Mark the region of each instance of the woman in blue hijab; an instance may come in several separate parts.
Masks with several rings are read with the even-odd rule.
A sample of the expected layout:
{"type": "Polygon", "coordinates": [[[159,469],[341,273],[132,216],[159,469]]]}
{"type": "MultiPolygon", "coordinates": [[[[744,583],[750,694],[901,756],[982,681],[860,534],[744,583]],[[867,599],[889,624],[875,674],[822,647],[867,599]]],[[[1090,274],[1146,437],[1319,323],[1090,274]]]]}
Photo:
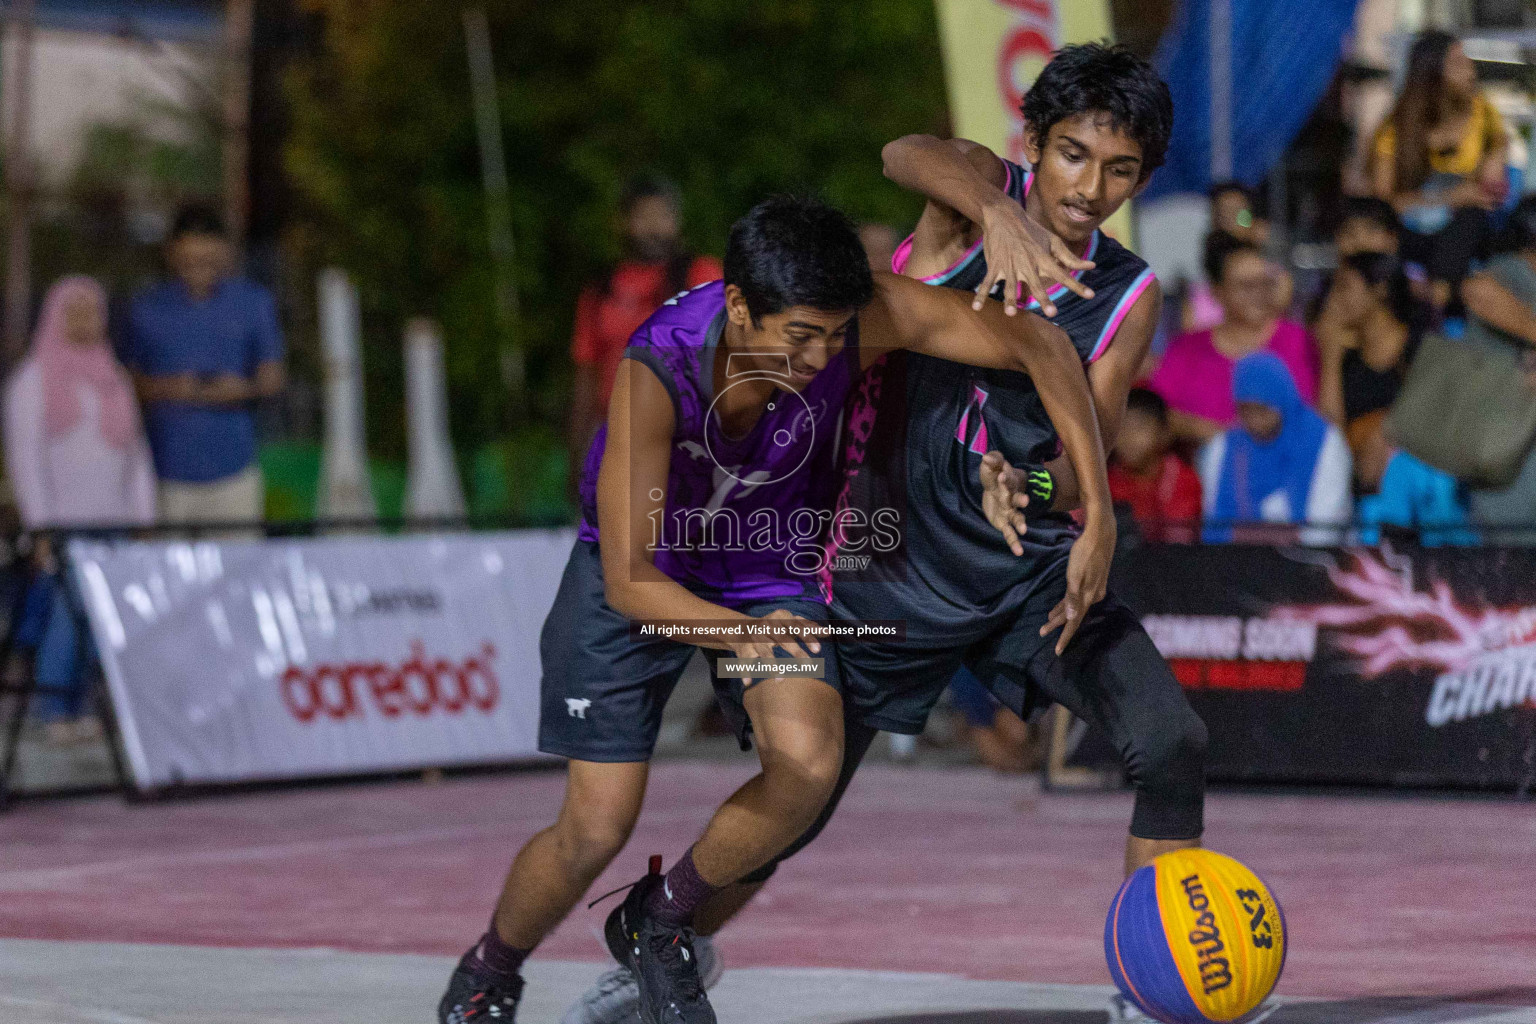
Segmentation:
{"type": "MultiPolygon", "coordinates": [[[[1233,388],[1240,424],[1213,439],[1200,454],[1206,519],[1216,524],[1205,529],[1206,542],[1225,542],[1243,538],[1234,535],[1232,524],[1253,523],[1300,525],[1309,523],[1342,526],[1351,519],[1350,456],[1342,433],[1304,402],[1284,361],[1267,350],[1245,357],[1234,366],[1233,388]]],[[[1331,543],[1341,538],[1339,530],[1307,530],[1299,537],[1303,543],[1331,543]]],[[[1257,531],[1268,539],[1274,540],[1274,531],[1257,531]]]]}

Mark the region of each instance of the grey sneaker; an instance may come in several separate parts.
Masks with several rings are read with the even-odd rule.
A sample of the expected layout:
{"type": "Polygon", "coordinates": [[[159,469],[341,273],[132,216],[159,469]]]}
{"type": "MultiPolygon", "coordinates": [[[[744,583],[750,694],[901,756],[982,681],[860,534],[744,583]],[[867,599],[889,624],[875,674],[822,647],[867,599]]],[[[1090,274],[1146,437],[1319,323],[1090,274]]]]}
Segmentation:
{"type": "MultiPolygon", "coordinates": [[[[1108,1009],[1108,1024],[1153,1024],[1155,1019],[1146,1015],[1133,1003],[1117,992],[1111,996],[1108,1009]]],[[[1280,1007],[1280,1003],[1270,1000],[1251,1016],[1245,1020],[1245,1024],[1260,1024],[1277,1011],[1280,1007]]]]}
{"type": "Polygon", "coordinates": [[[1118,992],[1110,996],[1107,1020],[1109,1024],[1140,1024],[1140,1022],[1152,1022],[1153,1018],[1148,1017],[1133,1003],[1118,992]]]}
{"type": "MultiPolygon", "coordinates": [[[[560,1024],[631,1024],[638,1019],[639,991],[632,974],[627,967],[617,967],[603,974],[564,1014],[560,1024]]],[[[708,936],[697,936],[692,943],[704,989],[709,990],[715,986],[723,973],[723,962],[708,936]]]]}

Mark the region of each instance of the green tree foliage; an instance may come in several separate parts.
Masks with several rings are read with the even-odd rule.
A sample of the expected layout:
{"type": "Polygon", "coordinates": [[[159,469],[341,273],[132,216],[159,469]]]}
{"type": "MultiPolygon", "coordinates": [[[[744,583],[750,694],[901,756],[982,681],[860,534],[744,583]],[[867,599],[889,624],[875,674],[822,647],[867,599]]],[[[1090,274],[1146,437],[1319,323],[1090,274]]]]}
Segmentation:
{"type": "MultiPolygon", "coordinates": [[[[686,240],[697,251],[721,253],[729,224],[756,201],[776,191],[808,189],[834,201],[856,218],[910,224],[920,205],[882,179],[879,152],[883,143],[903,133],[944,129],[943,77],[931,0],[488,0],[512,194],[522,315],[517,334],[527,353],[536,422],[560,424],[569,380],[565,355],[574,300],[582,284],[619,255],[616,205],[625,180],[639,172],[666,173],[683,187],[686,240]]],[[[445,325],[453,432],[460,449],[495,436],[503,421],[491,272],[462,25],[457,4],[358,0],[303,0],[321,20],[321,45],[289,77],[292,124],[286,167],[306,208],[291,241],[304,266],[331,260],[352,272],[363,295],[371,433],[382,454],[401,451],[399,327],[410,314],[434,315],[445,325]]]]}

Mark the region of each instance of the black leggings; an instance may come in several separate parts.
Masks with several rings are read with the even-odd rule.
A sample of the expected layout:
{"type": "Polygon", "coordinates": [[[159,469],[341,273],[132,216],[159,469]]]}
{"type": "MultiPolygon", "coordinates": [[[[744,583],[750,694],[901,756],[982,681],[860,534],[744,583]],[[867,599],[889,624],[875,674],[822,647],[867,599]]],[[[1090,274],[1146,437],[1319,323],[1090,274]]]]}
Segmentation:
{"type": "Polygon", "coordinates": [[[1193,840],[1202,835],[1208,729],[1189,704],[1172,671],[1134,615],[1117,601],[1102,617],[1093,616],[1059,659],[1050,644],[1041,648],[1022,673],[1004,665],[1001,670],[1022,677],[1027,692],[1054,701],[1107,735],[1121,758],[1136,794],[1129,834],[1147,840],[1193,840]]]}
{"type": "MultiPolygon", "coordinates": [[[[1022,671],[1005,659],[982,657],[968,660],[968,667],[1015,711],[1029,712],[1022,701],[1054,701],[1106,733],[1120,755],[1137,794],[1129,834],[1141,839],[1174,841],[1198,839],[1203,832],[1207,728],[1186,700],[1180,684],[1133,613],[1114,600],[1097,607],[1063,656],[1057,658],[1050,644],[1041,645],[1022,671]]],[[[780,855],[742,879],[743,883],[765,882],[781,863],[812,842],[831,818],[878,731],[855,720],[845,705],[845,756],[838,782],[827,804],[813,825],[780,855]]]]}

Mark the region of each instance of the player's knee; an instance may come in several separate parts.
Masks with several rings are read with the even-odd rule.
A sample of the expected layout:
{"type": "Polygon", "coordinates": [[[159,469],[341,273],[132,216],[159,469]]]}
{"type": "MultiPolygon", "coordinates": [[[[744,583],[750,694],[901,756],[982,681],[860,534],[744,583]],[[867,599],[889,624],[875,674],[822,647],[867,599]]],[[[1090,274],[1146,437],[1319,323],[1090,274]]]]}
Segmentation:
{"type": "Polygon", "coordinates": [[[804,805],[812,818],[819,813],[836,786],[842,766],[842,749],[840,744],[823,742],[806,742],[776,749],[771,758],[765,759],[764,766],[765,777],[772,788],[799,805],[804,805]]]}
{"type": "Polygon", "coordinates": [[[556,835],[562,857],[579,873],[599,874],[622,850],[629,838],[633,825],[632,819],[627,815],[595,813],[590,812],[562,817],[556,828],[556,835]]]}
{"type": "Polygon", "coordinates": [[[1138,740],[1133,758],[1132,775],[1140,788],[1163,792],[1182,789],[1203,778],[1208,738],[1206,725],[1191,709],[1185,708],[1182,714],[1172,720],[1161,721],[1138,740]]]}

